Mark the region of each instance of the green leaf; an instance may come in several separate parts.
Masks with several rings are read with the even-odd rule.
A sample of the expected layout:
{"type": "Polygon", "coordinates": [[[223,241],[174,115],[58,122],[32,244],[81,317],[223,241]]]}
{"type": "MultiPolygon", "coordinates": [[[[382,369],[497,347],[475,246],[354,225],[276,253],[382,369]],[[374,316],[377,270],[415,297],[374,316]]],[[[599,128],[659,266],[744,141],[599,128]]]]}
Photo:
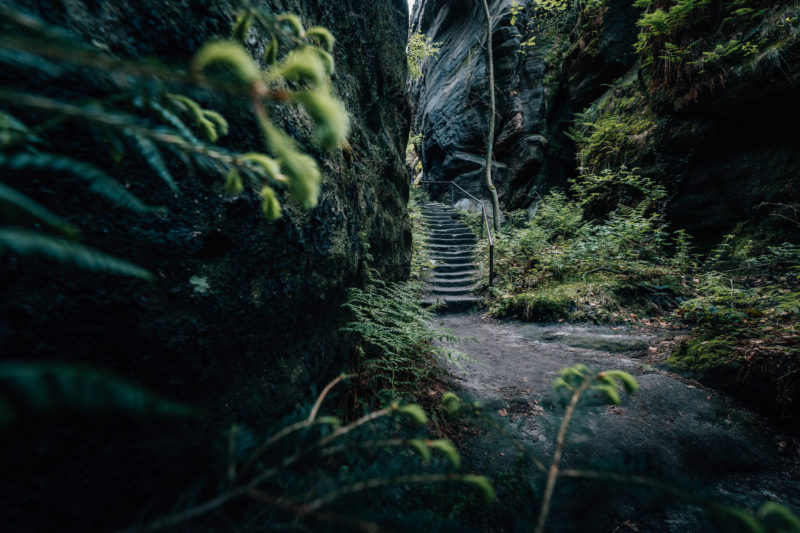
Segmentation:
{"type": "Polygon", "coordinates": [[[429,463],[431,456],[431,451],[427,444],[423,440],[417,439],[408,440],[408,444],[418,452],[422,459],[424,463],[429,463]]]}
{"type": "Polygon", "coordinates": [[[62,156],[45,153],[37,153],[33,154],[18,154],[11,156],[0,155],[0,165],[17,170],[29,168],[40,170],[48,170],[56,172],[64,172],[89,182],[91,191],[123,207],[140,214],[162,213],[166,210],[162,207],[151,207],[146,205],[118,182],[93,165],[62,156]]]}
{"type": "Polygon", "coordinates": [[[0,213],[8,220],[12,222],[25,221],[32,221],[37,222],[47,228],[58,232],[71,239],[77,238],[80,234],[79,230],[27,196],[15,190],[0,183],[0,213]]]}
{"type": "Polygon", "coordinates": [[[149,271],[120,259],[83,246],[76,243],[55,238],[36,232],[5,227],[0,227],[0,254],[11,252],[23,256],[40,255],[52,258],[64,264],[72,265],[86,270],[135,277],[149,281],[153,281],[154,277],[149,271]]]}
{"type": "Polygon", "coordinates": [[[795,533],[800,532],[800,518],[792,512],[791,508],[777,502],[766,502],[760,508],[758,512],[758,517],[762,520],[775,527],[780,531],[791,532],[795,533]]]}
{"type": "Polygon", "coordinates": [[[152,393],[105,373],[81,367],[57,363],[12,362],[0,362],[0,430],[5,430],[19,422],[23,422],[33,417],[65,413],[83,415],[100,415],[120,412],[140,416],[198,416],[201,411],[184,405],[167,401],[152,393]]]}
{"type": "Polygon", "coordinates": [[[155,144],[145,137],[136,134],[128,133],[129,137],[133,139],[137,147],[144,158],[147,162],[170,188],[176,194],[180,194],[179,189],[170,172],[160,152],[155,144]]]}
{"type": "Polygon", "coordinates": [[[619,370],[609,370],[601,373],[601,374],[615,380],[621,384],[626,392],[630,394],[636,392],[638,389],[638,384],[635,378],[627,372],[619,370]]]}
{"type": "Polygon", "coordinates": [[[279,48],[277,39],[273,36],[268,46],[266,46],[263,58],[264,62],[268,67],[272,67],[277,61],[278,50],[279,48]]]}
{"type": "Polygon", "coordinates": [[[225,118],[219,113],[215,111],[207,109],[202,110],[203,117],[211,122],[216,126],[216,130],[219,136],[224,136],[228,135],[229,131],[229,124],[225,118]]]}
{"type": "Polygon", "coordinates": [[[451,441],[447,439],[438,439],[430,442],[430,447],[438,450],[443,453],[451,464],[457,469],[461,467],[461,458],[459,452],[451,441]]]}
{"type": "Polygon", "coordinates": [[[302,105],[316,123],[315,138],[322,148],[330,150],[340,146],[345,142],[350,131],[350,119],[342,102],[332,96],[328,88],[319,88],[309,91],[302,91],[293,94],[293,99],[302,105]]]}
{"type": "Polygon", "coordinates": [[[284,26],[288,27],[293,34],[297,37],[302,37],[304,34],[304,29],[300,17],[295,14],[291,13],[285,13],[280,15],[275,18],[276,22],[280,23],[284,23],[284,26]]]}
{"type": "Polygon", "coordinates": [[[212,41],[205,44],[192,60],[192,69],[198,75],[202,75],[207,68],[213,65],[227,67],[236,80],[248,89],[261,80],[261,74],[259,68],[248,52],[240,45],[231,41],[212,41]]]}
{"type": "Polygon", "coordinates": [[[554,390],[558,390],[560,388],[564,388],[569,390],[573,390],[573,388],[562,378],[560,377],[555,380],[554,381],[552,387],[554,390]]]}
{"type": "Polygon", "coordinates": [[[268,186],[263,186],[259,194],[262,199],[262,211],[265,217],[270,221],[274,221],[280,218],[282,214],[281,205],[277,198],[274,190],[268,186]]]}
{"type": "Polygon", "coordinates": [[[449,416],[456,416],[459,412],[462,406],[462,402],[458,396],[452,392],[447,391],[442,396],[442,402],[449,416]]]}
{"type": "Polygon", "coordinates": [[[396,410],[399,413],[409,417],[412,420],[419,425],[423,426],[428,423],[428,418],[424,410],[420,405],[416,404],[409,404],[398,407],[396,410]]]}
{"type": "Polygon", "coordinates": [[[281,64],[277,66],[275,73],[278,76],[294,82],[305,82],[315,86],[323,85],[326,81],[328,77],[330,67],[317,51],[321,51],[311,46],[293,50],[289,52],[281,64]]]}
{"type": "Polygon", "coordinates": [[[321,174],[315,161],[309,156],[300,151],[295,141],[270,123],[266,122],[261,124],[268,144],[280,163],[284,174],[289,178],[289,190],[292,195],[304,209],[311,209],[317,205],[321,179],[321,174]]]}
{"type": "Polygon", "coordinates": [[[242,155],[241,159],[246,162],[251,164],[250,166],[255,168],[258,173],[276,182],[285,183],[287,178],[281,173],[280,163],[274,159],[264,154],[255,152],[251,152],[242,155]]]}
{"type": "Polygon", "coordinates": [[[594,386],[594,389],[598,391],[603,392],[611,403],[615,405],[620,405],[621,401],[618,390],[615,386],[605,384],[594,386]]]}
{"type": "Polygon", "coordinates": [[[495,490],[490,480],[486,476],[472,475],[466,475],[462,477],[462,481],[476,488],[480,491],[484,503],[489,504],[493,503],[496,498],[495,490]]]}
{"type": "Polygon", "coordinates": [[[305,38],[317,40],[329,53],[333,51],[335,40],[331,32],[327,28],[318,26],[307,29],[305,38]]]}
{"type": "Polygon", "coordinates": [[[237,41],[244,42],[248,36],[252,21],[252,12],[247,8],[246,10],[241,10],[237,15],[232,30],[232,38],[237,41]]]}
{"type": "Polygon", "coordinates": [[[239,173],[235,168],[231,168],[226,176],[225,189],[227,193],[233,196],[237,196],[243,192],[244,186],[241,177],[239,173]]]}

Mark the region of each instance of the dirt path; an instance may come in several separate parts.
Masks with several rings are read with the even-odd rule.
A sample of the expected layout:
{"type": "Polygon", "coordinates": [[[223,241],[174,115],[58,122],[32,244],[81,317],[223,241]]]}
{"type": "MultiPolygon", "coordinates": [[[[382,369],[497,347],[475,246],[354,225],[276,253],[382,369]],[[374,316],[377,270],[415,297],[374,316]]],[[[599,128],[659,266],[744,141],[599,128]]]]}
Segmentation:
{"type": "MultiPolygon", "coordinates": [[[[549,463],[555,434],[564,409],[550,388],[560,369],[580,362],[596,369],[623,369],[635,375],[641,389],[616,408],[599,405],[583,407],[571,429],[562,467],[580,469],[603,469],[651,478],[705,497],[755,509],[766,500],[781,501],[800,513],[800,477],[797,470],[797,441],[777,434],[766,422],[722,394],[673,375],[647,363],[648,348],[664,340],[608,328],[499,322],[470,313],[439,316],[438,323],[466,339],[450,346],[476,359],[460,368],[448,362],[458,393],[479,401],[510,426],[511,432],[529,447],[542,462],[549,463]]],[[[699,507],[637,485],[560,479],[547,531],[664,531],[677,532],[714,530],[699,507]]],[[[518,489],[507,480],[518,456],[508,440],[493,432],[464,425],[460,440],[468,467],[489,472],[495,477],[501,500],[518,498],[518,489]]],[[[532,530],[538,511],[537,499],[520,507],[519,502],[500,521],[496,530],[532,530]]],[[[535,486],[543,486],[543,476],[537,477],[535,486]]],[[[727,526],[717,526],[718,530],[735,531],[727,526]]]]}

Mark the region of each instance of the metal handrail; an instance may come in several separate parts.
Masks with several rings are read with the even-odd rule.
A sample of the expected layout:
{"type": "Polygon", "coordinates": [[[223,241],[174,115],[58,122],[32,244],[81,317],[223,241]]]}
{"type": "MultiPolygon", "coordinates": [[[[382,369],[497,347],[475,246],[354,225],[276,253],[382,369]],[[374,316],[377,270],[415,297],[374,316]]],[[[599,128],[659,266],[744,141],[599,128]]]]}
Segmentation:
{"type": "Polygon", "coordinates": [[[474,196],[465,190],[459,185],[453,181],[433,180],[423,180],[418,184],[447,184],[450,186],[451,198],[451,207],[454,206],[454,191],[453,187],[456,187],[467,196],[477,202],[481,207],[483,223],[481,227],[481,238],[483,238],[483,232],[485,228],[489,244],[489,286],[492,287],[494,278],[494,241],[491,232],[485,203],[474,196]]]}

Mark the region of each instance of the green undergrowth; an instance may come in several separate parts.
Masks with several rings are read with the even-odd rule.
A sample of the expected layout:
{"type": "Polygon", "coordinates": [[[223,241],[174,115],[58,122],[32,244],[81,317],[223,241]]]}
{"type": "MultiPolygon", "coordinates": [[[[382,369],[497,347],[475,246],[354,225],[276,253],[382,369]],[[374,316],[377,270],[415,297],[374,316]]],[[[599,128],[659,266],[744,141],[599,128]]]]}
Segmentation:
{"type": "Polygon", "coordinates": [[[496,248],[496,284],[488,292],[489,313],[495,316],[515,316],[524,320],[551,321],[628,322],[642,316],[660,315],[676,306],[678,297],[686,291],[685,271],[688,266],[688,238],[681,232],[669,233],[659,212],[665,195],[662,187],[622,166],[618,171],[604,171],[599,174],[585,174],[572,183],[573,199],[560,191],[552,191],[538,202],[528,213],[512,213],[497,239],[496,248]],[[590,213],[604,213],[594,218],[590,213]]]}
{"type": "Polygon", "coordinates": [[[724,86],[728,77],[778,68],[783,61],[783,54],[797,41],[800,24],[800,9],[796,3],[764,0],[636,0],[635,5],[644,10],[637,24],[640,30],[635,47],[651,89],[668,93],[674,100],[676,107],[697,99],[703,91],[724,86]]]}
{"type": "Polygon", "coordinates": [[[795,418],[799,415],[796,400],[800,393],[800,332],[797,327],[800,316],[800,246],[793,244],[769,245],[753,242],[751,238],[728,235],[705,262],[705,270],[694,279],[694,294],[680,304],[676,314],[686,323],[694,326],[691,336],[681,342],[668,361],[699,375],[723,381],[723,384],[758,391],[758,396],[749,399],[765,405],[781,418],[795,418]]]}
{"type": "MultiPolygon", "coordinates": [[[[691,237],[681,230],[669,231],[662,218],[665,189],[637,172],[624,167],[595,174],[586,172],[572,183],[571,196],[554,189],[527,212],[510,213],[496,241],[495,287],[483,287],[489,315],[541,322],[558,321],[631,324],[637,326],[670,325],[691,331],[677,346],[667,362],[700,378],[707,378],[744,396],[756,392],[755,400],[783,418],[797,417],[796,397],[800,396],[800,245],[755,240],[744,225],[703,257],[691,247],[691,237]]],[[[479,220],[470,214],[463,214],[476,231],[479,220]]]]}
{"type": "Polygon", "coordinates": [[[352,288],[345,306],[353,315],[353,319],[341,331],[357,334],[360,339],[353,366],[360,375],[369,400],[381,405],[399,398],[418,400],[425,382],[435,379],[439,373],[437,358],[447,358],[457,362],[463,355],[437,345],[437,341],[456,339],[451,331],[432,326],[435,316],[434,309],[422,306],[420,299],[426,274],[430,267],[424,256],[425,245],[427,237],[420,208],[424,199],[422,191],[413,188],[408,208],[413,230],[413,250],[410,277],[406,282],[385,283],[367,266],[369,282],[365,289],[352,288]]]}
{"type": "Polygon", "coordinates": [[[581,113],[577,113],[570,130],[564,134],[575,143],[577,150],[577,158],[580,166],[596,172],[600,169],[629,164],[636,161],[657,121],[657,117],[650,107],[647,99],[636,84],[634,77],[628,77],[607,91],[605,95],[581,113]]]}

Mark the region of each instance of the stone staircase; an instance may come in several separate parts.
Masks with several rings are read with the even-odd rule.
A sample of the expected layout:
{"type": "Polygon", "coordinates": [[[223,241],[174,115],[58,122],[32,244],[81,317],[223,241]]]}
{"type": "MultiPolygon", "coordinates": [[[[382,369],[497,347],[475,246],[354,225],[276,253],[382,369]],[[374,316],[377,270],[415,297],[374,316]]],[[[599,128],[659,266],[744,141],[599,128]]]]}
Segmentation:
{"type": "Polygon", "coordinates": [[[455,210],[450,206],[435,202],[430,202],[421,208],[428,231],[427,256],[434,264],[425,287],[427,293],[421,301],[425,305],[440,304],[439,311],[464,311],[476,305],[479,299],[472,292],[479,278],[480,272],[474,263],[475,237],[467,226],[459,219],[455,210]]]}

